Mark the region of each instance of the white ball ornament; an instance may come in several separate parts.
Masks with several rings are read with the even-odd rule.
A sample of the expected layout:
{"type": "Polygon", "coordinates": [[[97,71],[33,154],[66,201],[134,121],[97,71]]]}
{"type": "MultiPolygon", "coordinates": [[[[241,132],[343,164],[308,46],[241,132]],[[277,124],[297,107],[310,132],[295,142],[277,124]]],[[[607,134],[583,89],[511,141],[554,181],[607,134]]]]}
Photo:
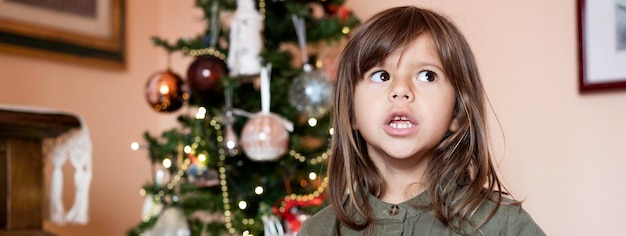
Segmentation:
{"type": "Polygon", "coordinates": [[[244,152],[251,160],[258,161],[273,161],[279,159],[287,150],[289,139],[289,135],[288,131],[293,131],[293,124],[284,118],[269,111],[270,99],[270,78],[271,65],[261,68],[261,111],[251,116],[243,128],[241,134],[240,143],[244,152]]]}
{"type": "Polygon", "coordinates": [[[287,150],[289,139],[288,131],[284,128],[284,123],[280,117],[270,113],[260,113],[251,117],[249,121],[244,126],[241,134],[241,138],[240,142],[245,153],[251,160],[258,161],[274,161],[280,158],[287,150]]]}

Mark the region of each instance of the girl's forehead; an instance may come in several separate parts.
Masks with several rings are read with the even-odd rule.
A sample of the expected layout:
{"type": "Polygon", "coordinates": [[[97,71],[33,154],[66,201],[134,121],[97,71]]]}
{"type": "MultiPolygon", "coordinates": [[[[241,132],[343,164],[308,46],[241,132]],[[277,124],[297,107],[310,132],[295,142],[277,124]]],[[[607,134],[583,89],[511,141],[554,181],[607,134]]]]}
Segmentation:
{"type": "Polygon", "coordinates": [[[409,51],[413,47],[417,47],[418,42],[424,45],[420,48],[428,51],[431,55],[435,55],[437,57],[437,61],[441,62],[437,48],[435,44],[431,35],[427,33],[423,33],[416,36],[410,40],[405,40],[407,41],[401,43],[387,51],[382,57],[377,58],[376,64],[391,63],[395,63],[388,60],[391,58],[395,58],[395,60],[400,59],[408,53],[413,53],[409,51]]]}

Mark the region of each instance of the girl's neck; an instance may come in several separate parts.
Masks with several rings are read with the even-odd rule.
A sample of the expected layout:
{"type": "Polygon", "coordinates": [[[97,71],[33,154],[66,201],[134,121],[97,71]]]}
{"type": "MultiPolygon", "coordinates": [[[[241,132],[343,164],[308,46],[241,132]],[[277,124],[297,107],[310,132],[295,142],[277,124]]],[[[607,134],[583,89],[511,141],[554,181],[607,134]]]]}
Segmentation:
{"type": "Polygon", "coordinates": [[[396,182],[392,184],[388,184],[385,192],[379,197],[382,201],[393,204],[399,204],[407,201],[413,198],[421,193],[425,190],[424,184],[420,182],[406,183],[402,183],[402,187],[400,183],[396,182]]]}
{"type": "Polygon", "coordinates": [[[386,161],[374,161],[384,179],[386,186],[385,190],[378,196],[381,200],[388,203],[397,204],[410,200],[425,190],[426,176],[426,168],[428,164],[428,157],[420,160],[411,159],[386,161]]]}

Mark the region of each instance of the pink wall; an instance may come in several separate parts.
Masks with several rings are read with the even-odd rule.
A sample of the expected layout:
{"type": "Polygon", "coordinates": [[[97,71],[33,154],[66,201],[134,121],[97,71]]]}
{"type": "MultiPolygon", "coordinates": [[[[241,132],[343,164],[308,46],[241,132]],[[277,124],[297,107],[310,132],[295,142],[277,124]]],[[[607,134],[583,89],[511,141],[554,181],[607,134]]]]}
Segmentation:
{"type": "MultiPolygon", "coordinates": [[[[580,95],[577,90],[577,55],[575,1],[564,0],[550,1],[502,1],[494,0],[460,1],[447,0],[429,1],[404,0],[390,1],[366,0],[348,0],[348,4],[363,20],[384,7],[409,4],[431,7],[451,17],[466,35],[477,57],[490,99],[502,129],[493,120],[494,148],[506,183],[515,196],[526,200],[524,206],[549,235],[621,235],[622,213],[626,211],[626,203],[622,199],[626,192],[622,186],[626,176],[622,134],[626,132],[626,108],[626,91],[580,95]]],[[[0,83],[0,104],[43,107],[73,112],[83,117],[90,130],[94,146],[93,167],[94,174],[90,194],[90,223],[84,226],[57,226],[46,222],[46,229],[60,235],[124,235],[126,230],[139,223],[143,199],[138,193],[140,186],[150,178],[150,168],[146,151],[130,151],[129,143],[140,140],[145,129],[154,132],[173,127],[173,115],[158,114],[149,109],[143,97],[143,87],[150,73],[165,67],[165,52],[151,45],[150,36],[159,35],[172,40],[185,36],[193,37],[204,28],[199,11],[193,7],[193,0],[173,1],[127,1],[127,27],[128,63],[125,71],[105,70],[5,54],[0,54],[0,69],[3,79],[0,83]]],[[[174,55],[172,66],[175,71],[184,75],[189,59],[174,55]]],[[[66,181],[71,175],[71,168],[67,168],[66,181]]]]}

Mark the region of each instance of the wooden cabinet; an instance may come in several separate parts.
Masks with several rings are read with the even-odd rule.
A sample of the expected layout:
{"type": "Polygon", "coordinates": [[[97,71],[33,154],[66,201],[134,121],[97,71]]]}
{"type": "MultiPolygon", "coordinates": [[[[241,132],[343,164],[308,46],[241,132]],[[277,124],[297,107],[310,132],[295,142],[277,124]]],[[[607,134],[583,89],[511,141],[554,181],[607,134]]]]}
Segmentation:
{"type": "Polygon", "coordinates": [[[77,117],[71,115],[10,110],[4,110],[0,107],[0,236],[45,235],[52,235],[43,231],[44,209],[44,182],[43,169],[42,142],[45,138],[56,137],[74,128],[80,127],[80,122],[77,117]]]}

